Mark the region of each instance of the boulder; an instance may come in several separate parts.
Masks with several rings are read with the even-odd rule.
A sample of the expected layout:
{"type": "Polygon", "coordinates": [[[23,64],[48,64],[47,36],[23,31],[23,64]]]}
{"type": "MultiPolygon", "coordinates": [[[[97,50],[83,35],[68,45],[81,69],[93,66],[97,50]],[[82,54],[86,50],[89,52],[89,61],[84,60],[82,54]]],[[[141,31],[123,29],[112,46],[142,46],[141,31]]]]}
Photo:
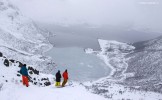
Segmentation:
{"type": "Polygon", "coordinates": [[[16,75],[19,77],[22,75],[18,74],[16,75]]]}
{"type": "Polygon", "coordinates": [[[12,59],[8,60],[13,63],[16,61],[12,59]]]}
{"type": "Polygon", "coordinates": [[[22,67],[23,65],[24,64],[19,61],[17,61],[15,62],[20,64],[19,65],[18,67],[22,67]]]}
{"type": "Polygon", "coordinates": [[[39,71],[35,69],[34,68],[29,66],[28,69],[28,70],[33,72],[34,74],[39,75],[39,71]]]}
{"type": "Polygon", "coordinates": [[[7,59],[4,60],[4,65],[7,67],[9,67],[9,60],[7,59]]]}
{"type": "Polygon", "coordinates": [[[0,51],[0,57],[4,56],[3,55],[0,51]]]}
{"type": "Polygon", "coordinates": [[[47,86],[51,85],[51,83],[49,82],[45,82],[44,85],[47,86]]]}

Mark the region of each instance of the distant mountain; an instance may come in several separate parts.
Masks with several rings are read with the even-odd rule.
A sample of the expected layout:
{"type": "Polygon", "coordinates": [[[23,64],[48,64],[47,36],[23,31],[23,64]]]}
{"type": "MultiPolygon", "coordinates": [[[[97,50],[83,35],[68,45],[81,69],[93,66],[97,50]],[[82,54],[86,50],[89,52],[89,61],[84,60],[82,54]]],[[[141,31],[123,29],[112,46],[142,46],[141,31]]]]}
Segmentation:
{"type": "Polygon", "coordinates": [[[38,69],[42,71],[47,72],[51,71],[53,69],[53,65],[49,65],[53,63],[51,59],[47,57],[42,56],[43,52],[47,51],[48,50],[52,47],[43,35],[43,31],[42,31],[29,19],[22,15],[20,11],[13,5],[8,1],[10,0],[0,0],[0,52],[1,52],[10,59],[14,59],[20,61],[34,66],[38,69]],[[49,70],[46,69],[48,68],[49,70]]]}

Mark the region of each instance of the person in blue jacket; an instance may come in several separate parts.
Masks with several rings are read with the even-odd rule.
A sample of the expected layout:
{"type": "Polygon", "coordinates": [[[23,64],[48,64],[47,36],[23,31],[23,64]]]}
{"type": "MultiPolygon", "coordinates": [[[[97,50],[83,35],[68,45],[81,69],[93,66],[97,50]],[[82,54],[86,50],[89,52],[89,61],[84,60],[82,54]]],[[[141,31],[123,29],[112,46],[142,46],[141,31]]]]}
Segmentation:
{"type": "Polygon", "coordinates": [[[26,64],[25,64],[21,67],[20,72],[21,76],[22,74],[22,82],[24,86],[25,84],[27,88],[29,86],[28,79],[28,71],[26,67],[26,64]]]}

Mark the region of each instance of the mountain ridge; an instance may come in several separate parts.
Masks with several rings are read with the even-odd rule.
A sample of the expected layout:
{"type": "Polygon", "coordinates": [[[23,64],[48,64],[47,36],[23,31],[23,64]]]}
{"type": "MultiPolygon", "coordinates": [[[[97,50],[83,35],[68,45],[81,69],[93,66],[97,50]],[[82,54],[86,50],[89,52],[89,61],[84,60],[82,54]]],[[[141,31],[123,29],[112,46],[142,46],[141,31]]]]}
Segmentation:
{"type": "Polygon", "coordinates": [[[43,56],[43,53],[47,51],[52,48],[52,46],[47,39],[43,36],[45,31],[40,30],[34,23],[33,21],[26,17],[20,12],[18,8],[13,5],[12,4],[9,0],[0,0],[0,23],[0,50],[6,57],[10,59],[14,59],[20,61],[34,66],[38,69],[45,72],[46,73],[51,72],[51,71],[47,69],[53,69],[55,65],[51,58],[43,56]],[[48,64],[51,63],[52,65],[48,64]]]}

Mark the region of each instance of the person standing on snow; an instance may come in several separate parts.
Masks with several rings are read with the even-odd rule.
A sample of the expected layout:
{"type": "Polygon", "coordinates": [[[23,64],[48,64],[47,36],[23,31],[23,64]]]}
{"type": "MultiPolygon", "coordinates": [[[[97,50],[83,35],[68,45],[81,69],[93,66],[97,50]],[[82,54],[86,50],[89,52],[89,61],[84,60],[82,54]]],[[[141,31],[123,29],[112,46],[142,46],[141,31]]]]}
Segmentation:
{"type": "Polygon", "coordinates": [[[27,88],[29,86],[28,79],[28,71],[26,67],[26,64],[25,64],[21,67],[20,72],[21,76],[22,74],[22,80],[24,86],[25,84],[27,88]]]}
{"type": "Polygon", "coordinates": [[[67,69],[66,69],[62,76],[63,76],[64,80],[62,84],[62,87],[64,87],[68,80],[68,74],[67,69]]]}
{"type": "Polygon", "coordinates": [[[55,86],[60,86],[61,78],[60,70],[59,69],[55,76],[56,78],[56,82],[55,86]]]}

